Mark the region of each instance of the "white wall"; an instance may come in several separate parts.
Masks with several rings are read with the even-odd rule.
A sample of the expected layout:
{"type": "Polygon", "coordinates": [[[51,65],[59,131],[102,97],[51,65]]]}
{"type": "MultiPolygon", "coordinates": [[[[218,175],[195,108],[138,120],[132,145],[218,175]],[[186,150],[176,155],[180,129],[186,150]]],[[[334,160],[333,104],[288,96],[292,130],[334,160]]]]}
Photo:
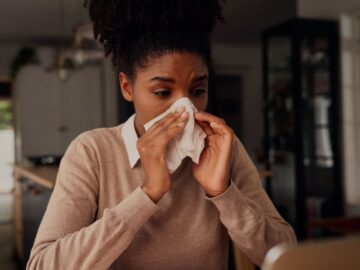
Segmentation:
{"type": "Polygon", "coordinates": [[[341,13],[351,12],[356,10],[360,10],[360,0],[315,0],[317,1],[311,0],[297,0],[297,15],[301,17],[323,18],[326,19],[338,19],[341,13]]]}
{"type": "Polygon", "coordinates": [[[360,22],[352,19],[352,17],[343,15],[341,18],[341,44],[342,50],[341,54],[342,58],[342,105],[343,109],[342,120],[343,144],[343,155],[344,159],[343,163],[345,184],[345,189],[348,205],[360,205],[360,184],[359,180],[360,174],[360,96],[360,80],[358,75],[360,71],[360,46],[357,39],[360,38],[360,29],[355,28],[358,23],[360,27],[360,22]]]}
{"type": "Polygon", "coordinates": [[[252,158],[256,150],[262,147],[263,120],[262,113],[262,86],[261,55],[261,44],[257,43],[250,43],[237,46],[233,45],[217,44],[213,44],[213,54],[215,69],[220,72],[228,72],[243,75],[243,103],[244,121],[243,125],[244,137],[243,142],[247,150],[252,158]]]}

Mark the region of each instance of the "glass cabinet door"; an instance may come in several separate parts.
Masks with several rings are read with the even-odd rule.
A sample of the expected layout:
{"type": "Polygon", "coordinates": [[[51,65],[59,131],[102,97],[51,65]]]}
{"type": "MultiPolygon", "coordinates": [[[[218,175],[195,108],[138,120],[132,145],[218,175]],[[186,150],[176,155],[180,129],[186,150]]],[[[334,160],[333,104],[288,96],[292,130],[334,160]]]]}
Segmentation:
{"type": "MultiPolygon", "coordinates": [[[[293,225],[300,240],[314,235],[311,229],[318,219],[342,216],[343,212],[342,178],[340,153],[339,92],[339,50],[338,23],[334,21],[317,20],[296,18],[279,24],[268,29],[263,32],[263,44],[264,98],[265,134],[264,141],[267,157],[267,166],[272,172],[272,177],[267,182],[267,190],[272,200],[282,216],[293,225]]],[[[328,232],[320,231],[314,234],[324,236],[328,232]]]]}
{"type": "Polygon", "coordinates": [[[294,112],[292,88],[291,51],[291,41],[290,37],[278,36],[280,37],[271,37],[268,42],[268,54],[267,81],[268,85],[267,102],[267,116],[269,125],[268,128],[269,136],[268,140],[269,146],[269,160],[273,176],[271,180],[271,195],[274,203],[281,214],[287,221],[294,222],[295,218],[295,162],[293,138],[294,128],[294,112]]]}
{"type": "Polygon", "coordinates": [[[333,103],[331,97],[331,75],[330,64],[329,39],[325,36],[319,34],[316,36],[304,36],[301,43],[302,89],[301,88],[302,118],[303,158],[304,174],[306,181],[306,202],[308,218],[308,222],[318,219],[326,217],[331,210],[335,198],[332,197],[334,186],[334,148],[332,136],[334,127],[330,121],[332,115],[334,115],[333,108],[333,103]]]}

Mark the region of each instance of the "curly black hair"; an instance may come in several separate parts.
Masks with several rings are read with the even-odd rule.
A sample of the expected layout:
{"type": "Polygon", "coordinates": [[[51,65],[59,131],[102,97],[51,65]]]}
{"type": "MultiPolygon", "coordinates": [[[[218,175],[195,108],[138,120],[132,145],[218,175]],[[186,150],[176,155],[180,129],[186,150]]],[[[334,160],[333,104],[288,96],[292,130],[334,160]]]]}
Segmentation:
{"type": "Polygon", "coordinates": [[[218,20],[219,22],[225,23],[220,2],[226,0],[85,0],[84,7],[88,8],[89,16],[93,24],[94,38],[104,44],[105,56],[112,54],[112,63],[117,72],[123,71],[129,78],[134,78],[135,70],[136,67],[145,67],[148,60],[152,57],[158,57],[167,52],[182,51],[197,53],[202,57],[210,69],[211,65],[211,47],[210,42],[211,34],[218,20]]]}

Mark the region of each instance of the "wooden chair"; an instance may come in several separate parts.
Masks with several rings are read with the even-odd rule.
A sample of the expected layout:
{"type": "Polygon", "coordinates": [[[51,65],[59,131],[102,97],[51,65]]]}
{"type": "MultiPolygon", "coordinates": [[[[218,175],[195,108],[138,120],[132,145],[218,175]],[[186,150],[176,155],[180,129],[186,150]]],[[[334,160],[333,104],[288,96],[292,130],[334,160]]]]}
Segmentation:
{"type": "Polygon", "coordinates": [[[276,246],[270,250],[266,256],[262,269],[265,270],[317,270],[342,269],[346,270],[359,269],[360,261],[359,251],[360,249],[360,237],[347,237],[343,238],[339,238],[328,240],[301,242],[298,246],[280,245],[276,246]]]}
{"type": "Polygon", "coordinates": [[[256,268],[255,266],[249,258],[232,242],[232,247],[234,256],[235,268],[237,270],[255,270],[256,268]]]}

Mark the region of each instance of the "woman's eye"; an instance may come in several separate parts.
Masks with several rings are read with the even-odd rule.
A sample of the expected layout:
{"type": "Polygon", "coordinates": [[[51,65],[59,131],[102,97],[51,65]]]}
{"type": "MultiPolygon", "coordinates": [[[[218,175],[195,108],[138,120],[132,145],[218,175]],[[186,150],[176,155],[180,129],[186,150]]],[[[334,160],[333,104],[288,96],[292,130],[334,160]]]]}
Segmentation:
{"type": "Polygon", "coordinates": [[[170,95],[170,91],[168,90],[163,90],[159,91],[155,91],[154,94],[158,96],[162,97],[170,95]]]}
{"type": "MultiPolygon", "coordinates": [[[[164,89],[163,90],[159,90],[152,92],[156,95],[160,97],[166,97],[171,95],[171,91],[164,89]]],[[[206,90],[202,88],[198,88],[191,91],[191,95],[198,97],[205,94],[206,92],[206,90]]]]}
{"type": "Polygon", "coordinates": [[[206,90],[201,88],[197,88],[199,89],[194,89],[192,93],[194,96],[200,96],[206,93],[206,90]]]}

